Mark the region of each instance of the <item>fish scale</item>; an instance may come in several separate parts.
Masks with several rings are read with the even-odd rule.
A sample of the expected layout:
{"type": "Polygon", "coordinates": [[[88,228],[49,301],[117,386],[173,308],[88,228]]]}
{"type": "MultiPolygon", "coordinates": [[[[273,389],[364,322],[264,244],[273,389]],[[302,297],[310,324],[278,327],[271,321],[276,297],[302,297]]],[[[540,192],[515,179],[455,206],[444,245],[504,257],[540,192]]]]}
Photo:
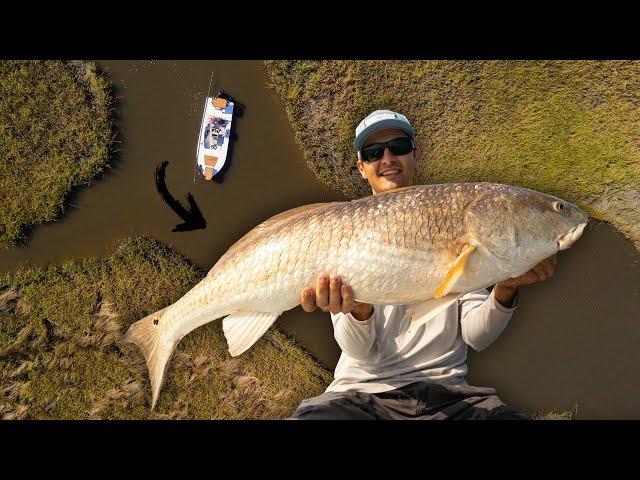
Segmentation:
{"type": "MultiPolygon", "coordinates": [[[[377,304],[414,304],[434,301],[439,298],[473,291],[522,274],[543,259],[572,244],[582,232],[588,216],[576,206],[555,197],[519,187],[487,183],[460,183],[408,187],[347,202],[306,205],[277,215],[255,227],[228,249],[202,281],[175,303],[142,319],[131,326],[125,337],[141,348],[149,366],[154,406],[168,360],[175,346],[191,330],[224,316],[223,327],[232,355],[238,355],[250,347],[281,313],[299,305],[301,290],[314,284],[321,273],[339,274],[351,287],[356,301],[377,304]],[[558,211],[558,202],[565,207],[558,211]]],[[[436,312],[430,307],[419,311],[436,312]]]]}

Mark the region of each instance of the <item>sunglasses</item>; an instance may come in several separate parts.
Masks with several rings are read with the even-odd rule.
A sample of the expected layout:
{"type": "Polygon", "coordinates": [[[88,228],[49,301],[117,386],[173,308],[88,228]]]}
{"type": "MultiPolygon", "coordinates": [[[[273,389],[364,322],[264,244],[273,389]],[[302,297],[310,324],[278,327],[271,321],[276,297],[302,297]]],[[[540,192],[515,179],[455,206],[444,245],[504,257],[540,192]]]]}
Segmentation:
{"type": "Polygon", "coordinates": [[[382,158],[385,150],[387,147],[391,153],[396,156],[408,154],[416,148],[412,138],[406,137],[398,137],[383,143],[375,143],[361,149],[360,154],[360,160],[367,162],[373,162],[382,158]]]}

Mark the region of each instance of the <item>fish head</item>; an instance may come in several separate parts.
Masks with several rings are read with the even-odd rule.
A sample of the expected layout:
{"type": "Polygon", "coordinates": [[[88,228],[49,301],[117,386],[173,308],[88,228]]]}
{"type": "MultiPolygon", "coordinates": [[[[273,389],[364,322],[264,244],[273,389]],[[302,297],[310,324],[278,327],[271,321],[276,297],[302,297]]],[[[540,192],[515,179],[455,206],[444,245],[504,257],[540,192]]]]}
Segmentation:
{"type": "Polygon", "coordinates": [[[512,186],[500,185],[482,194],[474,204],[469,208],[466,220],[471,228],[471,232],[476,241],[495,257],[501,261],[503,269],[516,276],[525,272],[544,259],[562,250],[569,248],[582,234],[588,220],[588,215],[576,205],[556,197],[532,190],[512,186]]]}

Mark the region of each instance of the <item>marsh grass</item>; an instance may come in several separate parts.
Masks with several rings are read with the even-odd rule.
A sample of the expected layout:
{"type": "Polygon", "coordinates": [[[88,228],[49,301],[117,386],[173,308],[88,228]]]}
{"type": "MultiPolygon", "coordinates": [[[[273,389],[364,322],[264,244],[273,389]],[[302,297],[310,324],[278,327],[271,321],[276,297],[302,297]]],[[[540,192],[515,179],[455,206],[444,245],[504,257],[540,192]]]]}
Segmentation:
{"type": "Polygon", "coordinates": [[[541,410],[535,411],[529,414],[534,420],[573,420],[577,418],[578,412],[578,408],[579,404],[576,402],[572,410],[560,411],[543,411],[541,410]]]}
{"type": "Polygon", "coordinates": [[[229,419],[252,418],[282,418],[291,414],[302,399],[320,394],[331,380],[331,374],[291,340],[272,328],[255,346],[238,358],[229,357],[220,322],[213,322],[189,334],[178,346],[169,366],[167,378],[154,413],[149,411],[150,389],[146,364],[135,345],[122,343],[121,338],[129,325],[140,318],[177,300],[205,275],[178,254],[156,241],[146,238],[132,238],[122,243],[114,255],[106,259],[76,261],[57,266],[25,269],[0,277],[0,419],[84,419],[205,418],[229,419]]]}
{"type": "Polygon", "coordinates": [[[356,155],[353,148],[354,130],[360,120],[375,109],[389,109],[405,113],[416,130],[418,146],[423,155],[416,174],[418,183],[489,181],[518,185],[552,194],[576,203],[597,219],[608,221],[640,245],[640,62],[634,61],[267,61],[266,66],[272,85],[281,97],[297,140],[312,171],[326,184],[353,198],[371,193],[355,168],[356,155]]]}
{"type": "Polygon", "coordinates": [[[553,412],[536,412],[531,415],[534,420],[573,420],[575,415],[570,411],[560,412],[560,413],[551,411],[553,412]]]}
{"type": "Polygon", "coordinates": [[[64,212],[65,200],[73,189],[87,184],[108,166],[109,154],[114,134],[111,118],[111,98],[107,81],[97,73],[95,64],[88,62],[34,61],[0,61],[0,247],[7,248],[23,242],[35,225],[54,220],[64,212]]]}

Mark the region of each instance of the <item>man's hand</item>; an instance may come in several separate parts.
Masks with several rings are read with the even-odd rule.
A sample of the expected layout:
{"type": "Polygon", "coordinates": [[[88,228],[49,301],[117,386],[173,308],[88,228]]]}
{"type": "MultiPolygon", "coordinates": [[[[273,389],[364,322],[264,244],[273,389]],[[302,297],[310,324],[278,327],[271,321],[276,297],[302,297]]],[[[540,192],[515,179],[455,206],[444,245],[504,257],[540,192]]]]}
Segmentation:
{"type": "Polygon", "coordinates": [[[362,303],[354,301],[351,287],[342,283],[340,276],[336,275],[330,277],[325,271],[318,279],[317,284],[315,289],[311,286],[306,287],[301,293],[300,302],[303,309],[307,312],[311,312],[318,308],[325,312],[329,311],[334,314],[341,312],[344,313],[351,313],[353,317],[360,321],[364,321],[371,317],[373,312],[373,308],[371,304],[362,303]]]}
{"type": "Polygon", "coordinates": [[[545,259],[524,274],[518,277],[506,280],[495,285],[494,290],[494,296],[503,306],[510,308],[514,298],[517,287],[543,281],[553,276],[555,272],[555,268],[557,264],[557,258],[555,254],[545,259]]]}

